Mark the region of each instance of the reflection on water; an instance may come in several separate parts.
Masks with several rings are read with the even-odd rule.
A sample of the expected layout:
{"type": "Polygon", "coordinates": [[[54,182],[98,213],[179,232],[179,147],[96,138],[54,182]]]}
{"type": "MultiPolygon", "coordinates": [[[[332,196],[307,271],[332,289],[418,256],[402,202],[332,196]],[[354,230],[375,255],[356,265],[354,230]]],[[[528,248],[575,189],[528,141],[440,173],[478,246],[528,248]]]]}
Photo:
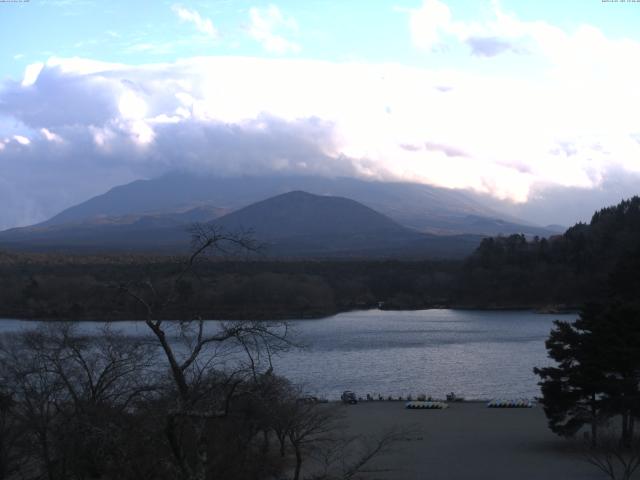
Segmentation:
{"type": "MultiPolygon", "coordinates": [[[[536,378],[532,372],[532,367],[549,364],[544,345],[554,319],[572,320],[576,315],[546,315],[515,311],[483,311],[461,310],[387,311],[372,310],[345,313],[323,319],[291,322],[296,340],[307,346],[303,350],[289,351],[273,361],[276,371],[303,385],[309,393],[336,398],[347,388],[360,394],[404,395],[424,393],[441,398],[450,390],[468,398],[517,397],[533,397],[539,395],[536,378]]],[[[118,322],[113,325],[130,336],[149,335],[143,322],[118,322]]],[[[34,323],[15,320],[0,320],[0,333],[34,327],[34,323]]],[[[81,330],[88,332],[99,330],[101,323],[80,322],[81,330]]],[[[214,329],[217,322],[209,322],[209,328],[214,329]]]]}

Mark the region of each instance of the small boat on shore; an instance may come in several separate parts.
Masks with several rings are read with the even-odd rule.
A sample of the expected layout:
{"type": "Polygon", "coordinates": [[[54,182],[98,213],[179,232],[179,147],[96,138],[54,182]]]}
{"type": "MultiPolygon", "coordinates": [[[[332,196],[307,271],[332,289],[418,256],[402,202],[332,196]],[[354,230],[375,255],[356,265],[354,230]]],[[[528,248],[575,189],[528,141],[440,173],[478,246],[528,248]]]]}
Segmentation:
{"type": "Polygon", "coordinates": [[[532,401],[528,399],[495,399],[490,401],[487,405],[488,408],[533,408],[534,405],[532,401]]]}
{"type": "Polygon", "coordinates": [[[410,401],[405,404],[405,409],[444,409],[448,408],[448,404],[444,402],[430,401],[410,401]]]}

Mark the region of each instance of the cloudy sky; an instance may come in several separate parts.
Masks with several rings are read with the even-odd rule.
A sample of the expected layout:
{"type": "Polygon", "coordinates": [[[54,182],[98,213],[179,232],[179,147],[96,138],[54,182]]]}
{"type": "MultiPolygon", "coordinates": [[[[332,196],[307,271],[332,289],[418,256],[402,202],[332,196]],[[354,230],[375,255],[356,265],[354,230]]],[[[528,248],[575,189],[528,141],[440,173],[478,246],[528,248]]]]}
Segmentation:
{"type": "Polygon", "coordinates": [[[180,168],[226,175],[303,173],[407,180],[469,190],[515,214],[536,222],[569,224],[586,219],[594,208],[640,191],[640,3],[599,0],[501,0],[334,0],[281,1],[273,3],[238,0],[178,2],[166,1],[33,0],[0,2],[0,228],[34,223],[118,184],[180,168]]]}

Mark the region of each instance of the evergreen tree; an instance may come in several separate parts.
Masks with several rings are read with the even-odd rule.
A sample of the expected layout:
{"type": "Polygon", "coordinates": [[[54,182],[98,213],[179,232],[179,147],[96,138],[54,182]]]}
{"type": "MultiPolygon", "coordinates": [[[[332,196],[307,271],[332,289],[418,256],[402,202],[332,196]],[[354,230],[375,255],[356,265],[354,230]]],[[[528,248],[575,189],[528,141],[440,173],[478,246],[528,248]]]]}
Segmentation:
{"type": "Polygon", "coordinates": [[[594,445],[596,441],[598,423],[612,416],[620,416],[622,420],[622,442],[628,445],[633,437],[634,418],[640,416],[640,309],[629,304],[593,304],[585,307],[576,321],[572,323],[556,321],[546,345],[550,358],[556,361],[557,366],[533,369],[541,378],[542,403],[552,431],[563,436],[572,436],[585,425],[590,425],[594,445]]]}
{"type": "MultiPolygon", "coordinates": [[[[598,424],[603,414],[603,398],[605,379],[601,367],[598,363],[597,346],[586,326],[578,321],[572,323],[556,320],[546,344],[549,356],[558,363],[556,367],[535,368],[534,372],[541,377],[540,385],[543,397],[541,401],[548,419],[550,430],[562,436],[571,437],[585,425],[590,425],[592,442],[596,441],[598,424]]],[[[585,315],[591,307],[587,307],[581,315],[585,315]]]]}
{"type": "Polygon", "coordinates": [[[621,439],[624,446],[630,446],[634,433],[634,418],[640,416],[640,310],[636,305],[616,303],[608,306],[598,313],[599,318],[588,319],[593,325],[592,335],[599,342],[599,361],[606,379],[606,407],[611,415],[619,415],[621,419],[621,439]]]}

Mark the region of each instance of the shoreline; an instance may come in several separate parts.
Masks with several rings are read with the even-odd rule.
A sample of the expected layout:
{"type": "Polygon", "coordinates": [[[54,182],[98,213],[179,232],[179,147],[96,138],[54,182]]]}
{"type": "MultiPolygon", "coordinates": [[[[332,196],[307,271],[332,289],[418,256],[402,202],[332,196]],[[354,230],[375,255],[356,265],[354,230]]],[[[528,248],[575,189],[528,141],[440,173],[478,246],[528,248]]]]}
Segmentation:
{"type": "MultiPolygon", "coordinates": [[[[338,310],[313,314],[295,314],[264,316],[244,315],[228,315],[223,318],[206,318],[205,321],[293,321],[320,320],[344,314],[376,310],[383,312],[414,312],[434,310],[449,310],[494,312],[530,312],[535,314],[546,315],[552,314],[563,315],[578,314],[580,309],[575,306],[551,306],[547,305],[541,306],[498,306],[494,305],[486,306],[452,305],[435,305],[426,307],[412,308],[378,308],[374,306],[370,308],[361,308],[338,310]]],[[[0,322],[4,320],[12,320],[34,322],[64,322],[68,321],[91,322],[118,322],[135,321],[144,322],[146,318],[140,317],[119,315],[101,317],[91,316],[80,318],[70,318],[59,316],[25,316],[13,314],[6,314],[0,313],[0,322]]],[[[175,318],[158,318],[164,321],[180,321],[175,318]]]]}

